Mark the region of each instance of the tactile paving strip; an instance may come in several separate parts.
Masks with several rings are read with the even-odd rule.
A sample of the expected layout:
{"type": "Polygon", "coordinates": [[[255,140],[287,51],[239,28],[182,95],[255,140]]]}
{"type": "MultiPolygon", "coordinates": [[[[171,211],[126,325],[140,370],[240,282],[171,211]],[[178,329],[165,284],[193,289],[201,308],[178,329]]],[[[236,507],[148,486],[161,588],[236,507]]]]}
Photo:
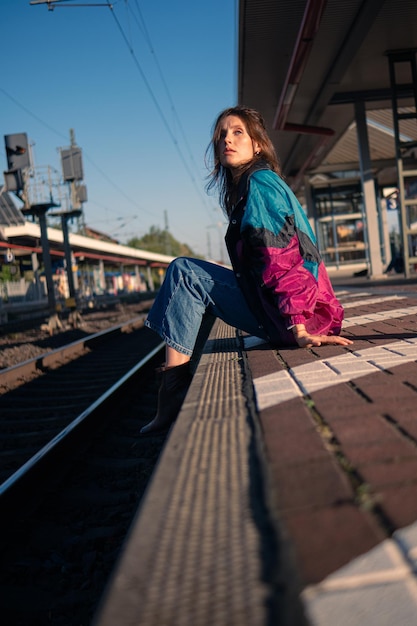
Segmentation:
{"type": "Polygon", "coordinates": [[[257,527],[250,494],[250,462],[252,430],[248,422],[248,412],[242,390],[241,358],[234,329],[216,321],[207,343],[181,413],[171,433],[135,524],[97,626],[122,626],[143,624],[149,626],[253,626],[270,623],[269,604],[270,586],[263,579],[261,553],[265,551],[265,536],[257,527]]]}

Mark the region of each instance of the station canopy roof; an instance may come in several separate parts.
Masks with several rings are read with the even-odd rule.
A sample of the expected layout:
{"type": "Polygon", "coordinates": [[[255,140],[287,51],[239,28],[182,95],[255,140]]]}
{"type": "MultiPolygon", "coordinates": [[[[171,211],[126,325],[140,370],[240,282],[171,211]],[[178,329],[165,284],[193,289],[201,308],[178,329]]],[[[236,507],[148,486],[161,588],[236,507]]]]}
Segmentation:
{"type": "MultiPolygon", "coordinates": [[[[94,262],[103,261],[109,264],[144,265],[159,267],[166,267],[174,257],[133,248],[111,241],[107,241],[79,234],[69,233],[69,242],[73,255],[80,260],[84,259],[94,262]]],[[[0,252],[10,247],[16,257],[30,256],[32,252],[41,253],[41,229],[38,222],[27,221],[21,210],[15,205],[10,194],[6,191],[0,189],[0,252]]],[[[59,229],[48,227],[47,232],[51,256],[65,257],[63,231],[59,229]]]]}
{"type": "MultiPolygon", "coordinates": [[[[281,161],[283,172],[295,190],[305,175],[322,173],[331,176],[334,171],[359,170],[354,101],[358,98],[366,103],[367,119],[371,158],[376,173],[384,185],[396,181],[396,170],[390,77],[387,51],[409,50],[413,55],[417,49],[417,1],[411,0],[239,0],[238,101],[259,110],[263,115],[281,161]]],[[[400,107],[414,107],[414,98],[410,80],[409,64],[397,64],[396,82],[400,84],[400,107]]],[[[416,119],[401,122],[401,133],[412,139],[417,139],[416,119]]]]}
{"type": "Polygon", "coordinates": [[[0,225],[7,226],[12,226],[21,225],[25,223],[25,219],[22,213],[16,206],[11,197],[9,193],[0,193],[0,225]]]}

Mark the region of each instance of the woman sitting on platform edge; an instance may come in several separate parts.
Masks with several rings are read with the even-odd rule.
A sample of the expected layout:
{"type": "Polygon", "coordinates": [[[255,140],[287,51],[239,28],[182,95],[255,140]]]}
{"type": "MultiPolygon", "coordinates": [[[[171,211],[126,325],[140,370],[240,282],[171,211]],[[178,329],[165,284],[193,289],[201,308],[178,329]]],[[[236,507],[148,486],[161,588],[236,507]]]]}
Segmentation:
{"type": "Polygon", "coordinates": [[[159,391],[157,415],[140,432],[144,435],[166,431],[177,416],[191,380],[189,364],[203,316],[206,311],[230,325],[270,342],[274,347],[295,346],[305,348],[327,344],[349,345],[353,342],[339,335],[343,318],[343,308],[335,296],[325,267],[317,247],[315,237],[304,211],[293,193],[281,177],[279,162],[261,116],[257,111],[243,106],[237,106],[224,110],[216,121],[210,147],[214,161],[208,189],[215,187],[219,190],[220,202],[228,217],[229,224],[225,239],[233,270],[203,260],[181,257],[172,262],[145,324],[162,337],[166,345],[166,360],[162,369],[162,381],[159,391]]]}

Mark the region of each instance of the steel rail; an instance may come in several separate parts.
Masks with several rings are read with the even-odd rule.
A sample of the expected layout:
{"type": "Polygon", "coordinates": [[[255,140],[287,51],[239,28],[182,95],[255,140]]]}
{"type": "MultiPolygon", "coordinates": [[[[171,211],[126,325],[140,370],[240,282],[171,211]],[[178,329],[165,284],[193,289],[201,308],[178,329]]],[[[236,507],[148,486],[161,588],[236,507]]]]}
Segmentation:
{"type": "Polygon", "coordinates": [[[59,358],[64,359],[76,358],[89,347],[118,333],[129,332],[142,326],[145,315],[141,315],[133,318],[127,321],[95,333],[88,336],[29,359],[21,363],[11,366],[0,371],[0,388],[15,382],[23,377],[41,373],[57,363],[59,358]]]}
{"type": "MultiPolygon", "coordinates": [[[[39,501],[39,484],[44,492],[58,478],[56,472],[49,471],[57,461],[64,469],[69,452],[73,451],[75,441],[77,445],[77,452],[88,446],[88,439],[84,436],[96,431],[96,427],[102,425],[105,420],[102,415],[107,414],[107,420],[110,408],[116,404],[124,390],[135,378],[146,365],[163,350],[165,344],[161,342],[78,416],[0,485],[0,526],[3,537],[7,535],[7,529],[18,514],[29,511],[34,504],[39,501]]],[[[95,341],[100,336],[104,335],[106,331],[94,335],[95,341]]],[[[126,328],[126,322],[118,328],[126,328]]]]}

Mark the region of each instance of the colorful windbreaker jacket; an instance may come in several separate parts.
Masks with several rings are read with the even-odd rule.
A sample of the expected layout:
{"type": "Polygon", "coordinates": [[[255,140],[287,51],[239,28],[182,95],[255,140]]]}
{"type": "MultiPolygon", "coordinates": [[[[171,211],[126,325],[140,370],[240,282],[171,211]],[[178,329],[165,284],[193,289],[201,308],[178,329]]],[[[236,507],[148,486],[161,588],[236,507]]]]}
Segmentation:
{"type": "Polygon", "coordinates": [[[315,237],[304,211],[288,185],[264,163],[258,162],[242,176],[239,186],[238,200],[232,213],[225,239],[232,265],[239,284],[251,309],[274,345],[297,345],[290,326],[302,322],[310,334],[340,334],[343,317],[343,308],[335,296],[325,267],[317,247],[315,237]]]}

